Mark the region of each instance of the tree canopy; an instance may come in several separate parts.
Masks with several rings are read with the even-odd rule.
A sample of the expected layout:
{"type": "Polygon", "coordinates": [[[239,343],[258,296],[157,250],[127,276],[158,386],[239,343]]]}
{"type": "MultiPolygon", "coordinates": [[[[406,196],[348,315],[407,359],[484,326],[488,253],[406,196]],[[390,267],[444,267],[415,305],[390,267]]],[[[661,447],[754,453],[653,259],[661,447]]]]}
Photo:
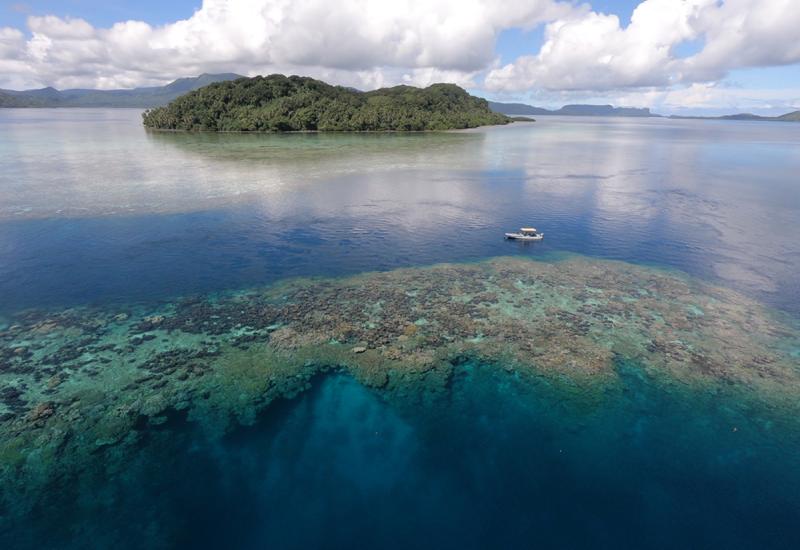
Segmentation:
{"type": "Polygon", "coordinates": [[[292,131],[416,131],[467,128],[512,122],[505,116],[491,111],[486,100],[472,96],[458,86],[451,84],[435,84],[423,89],[409,86],[399,86],[366,92],[328,84],[310,77],[276,75],[242,78],[231,81],[214,83],[181,96],[165,106],[143,112],[143,123],[148,128],[165,130],[271,132],[292,131]]]}

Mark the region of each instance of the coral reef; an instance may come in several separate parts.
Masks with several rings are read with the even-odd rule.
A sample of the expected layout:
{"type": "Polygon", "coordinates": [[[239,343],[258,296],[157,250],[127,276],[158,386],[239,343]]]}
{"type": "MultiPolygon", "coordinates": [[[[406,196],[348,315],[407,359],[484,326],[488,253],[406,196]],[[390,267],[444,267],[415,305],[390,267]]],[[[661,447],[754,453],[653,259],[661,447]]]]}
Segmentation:
{"type": "Polygon", "coordinates": [[[95,455],[113,448],[115,453],[134,452],[140,435],[179,411],[213,434],[223,434],[232,423],[251,423],[265,406],[279,398],[291,397],[307,388],[317,372],[340,369],[390,399],[405,403],[446,394],[455,364],[474,357],[520,376],[546,382],[587,408],[620,392],[617,358],[633,359],[643,375],[654,378],[668,388],[737,393],[741,407],[752,407],[772,422],[796,423],[800,391],[800,332],[794,322],[737,293],[671,272],[618,262],[572,257],[552,263],[505,257],[474,264],[450,264],[366,274],[338,279],[297,279],[262,288],[210,296],[188,297],[156,307],[76,308],[60,311],[24,311],[0,324],[0,465],[6,508],[10,499],[36,506],[52,479],[78,474],[95,455]]]}

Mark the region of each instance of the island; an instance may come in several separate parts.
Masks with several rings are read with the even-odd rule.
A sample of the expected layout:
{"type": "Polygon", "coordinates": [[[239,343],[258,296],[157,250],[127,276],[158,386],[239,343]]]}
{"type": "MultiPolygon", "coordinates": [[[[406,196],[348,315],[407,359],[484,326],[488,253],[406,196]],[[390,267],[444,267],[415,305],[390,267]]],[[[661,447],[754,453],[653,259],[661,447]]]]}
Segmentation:
{"type": "MultiPolygon", "coordinates": [[[[128,89],[70,89],[60,90],[50,87],[26,90],[0,89],[0,108],[140,108],[153,109],[164,106],[183,95],[219,82],[243,80],[253,80],[235,73],[212,74],[204,73],[198,76],[182,77],[162,86],[151,86],[128,89]]],[[[770,116],[742,113],[717,116],[663,115],[651,112],[648,108],[618,107],[610,105],[597,105],[583,104],[565,105],[558,109],[547,109],[522,103],[508,103],[488,101],[489,111],[508,116],[510,120],[488,124],[533,121],[532,115],[639,117],[682,119],[800,122],[800,111],[789,112],[779,116],[770,116]]],[[[417,92],[424,94],[429,88],[422,90],[407,85],[394,88],[365,92],[367,96],[390,95],[389,101],[396,100],[398,95],[417,92]]],[[[430,87],[451,86],[467,97],[479,100],[456,86],[438,84],[430,87]]],[[[273,75],[263,79],[270,80],[300,78],[273,75]]],[[[364,94],[352,88],[337,88],[353,94],[364,94]]],[[[152,128],[165,129],[184,129],[180,128],[164,128],[154,121],[152,128]]],[[[453,127],[473,127],[484,123],[453,127]]],[[[377,128],[381,130],[395,129],[400,130],[405,128],[377,128]]]]}
{"type": "Polygon", "coordinates": [[[794,111],[778,116],[767,116],[744,113],[718,116],[662,115],[651,112],[649,108],[617,107],[610,105],[600,105],[582,104],[566,105],[558,109],[552,110],[521,103],[506,103],[489,101],[489,106],[492,111],[512,117],[534,115],[587,116],[622,117],[645,117],[679,119],[714,120],[759,121],[800,122],[800,111],[794,111]]]}
{"type": "Polygon", "coordinates": [[[351,88],[336,86],[308,77],[275,74],[213,83],[179,97],[165,106],[143,112],[143,126],[155,130],[228,132],[353,131],[419,131],[460,129],[512,123],[510,118],[490,110],[487,100],[473,96],[455,84],[434,84],[423,89],[405,85],[365,92],[351,88]]]}
{"type": "Polygon", "coordinates": [[[687,116],[672,115],[668,118],[680,119],[722,120],[753,121],[766,121],[789,122],[800,122],[800,111],[794,111],[778,116],[765,116],[748,113],[742,113],[730,115],[725,115],[713,117],[687,116]]]}
{"type": "Polygon", "coordinates": [[[546,109],[521,103],[505,103],[490,101],[489,106],[492,111],[510,116],[541,115],[582,116],[606,116],[629,117],[656,117],[661,116],[652,113],[648,108],[616,107],[609,105],[601,105],[579,104],[567,105],[555,110],[546,109]]]}

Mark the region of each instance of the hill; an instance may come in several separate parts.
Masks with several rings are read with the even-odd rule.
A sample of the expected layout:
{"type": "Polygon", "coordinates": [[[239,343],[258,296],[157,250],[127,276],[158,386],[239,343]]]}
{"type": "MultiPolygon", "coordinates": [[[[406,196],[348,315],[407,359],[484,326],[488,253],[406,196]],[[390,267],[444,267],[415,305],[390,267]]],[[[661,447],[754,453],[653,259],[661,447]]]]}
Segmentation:
{"type": "Polygon", "coordinates": [[[795,111],[778,116],[765,116],[748,113],[742,113],[730,115],[725,115],[713,117],[691,116],[672,115],[668,118],[681,119],[723,120],[750,121],[766,121],[789,122],[800,122],[800,111],[795,111]]]}
{"type": "Polygon", "coordinates": [[[0,90],[0,107],[131,107],[146,108],[164,105],[183,94],[215,82],[237,79],[242,76],[231,73],[205,74],[195,77],[178,79],[164,86],[138,88],[126,90],[109,90],[71,89],[60,91],[50,87],[41,89],[20,91],[0,90]]]}
{"type": "Polygon", "coordinates": [[[495,112],[507,115],[546,115],[553,114],[552,111],[545,109],[521,103],[503,103],[490,101],[489,104],[490,109],[495,112]]]}
{"type": "Polygon", "coordinates": [[[407,86],[399,86],[364,92],[329,84],[309,77],[276,75],[264,77],[245,78],[211,84],[182,96],[165,106],[147,111],[142,115],[144,124],[147,128],[164,130],[205,131],[411,131],[458,129],[512,122],[508,117],[491,111],[486,100],[472,96],[458,86],[451,84],[435,84],[423,89],[407,86]]]}
{"type": "Polygon", "coordinates": [[[615,107],[611,105],[566,105],[552,113],[556,115],[579,116],[613,116],[636,117],[645,117],[658,116],[651,113],[648,108],[619,107],[615,107]]]}
{"type": "Polygon", "coordinates": [[[23,97],[19,97],[5,91],[0,91],[0,108],[38,107],[43,106],[42,101],[32,97],[25,98],[23,97]]]}
{"type": "Polygon", "coordinates": [[[777,120],[783,121],[787,121],[800,122],[800,111],[795,111],[793,112],[787,113],[783,115],[776,117],[777,120]]]}
{"type": "Polygon", "coordinates": [[[496,112],[507,115],[550,115],[573,116],[610,116],[643,117],[660,116],[651,113],[649,109],[645,108],[615,107],[611,105],[588,105],[582,104],[566,105],[556,110],[551,110],[532,106],[520,103],[512,103],[490,102],[490,108],[496,112]]]}
{"type": "Polygon", "coordinates": [[[717,118],[725,120],[767,120],[773,117],[766,117],[758,115],[747,113],[741,113],[739,114],[728,115],[724,115],[717,117],[708,117],[711,118],[717,118]]]}
{"type": "MultiPolygon", "coordinates": [[[[521,103],[511,103],[489,102],[490,108],[495,112],[510,116],[515,115],[550,115],[573,116],[609,116],[632,117],[658,117],[662,116],[653,113],[647,108],[615,107],[611,105],[585,105],[581,104],[567,105],[555,110],[545,109],[521,103]]],[[[671,115],[667,118],[682,119],[727,120],[800,122],[800,111],[795,111],[779,116],[764,116],[746,113],[718,116],[693,116],[671,115]]]]}

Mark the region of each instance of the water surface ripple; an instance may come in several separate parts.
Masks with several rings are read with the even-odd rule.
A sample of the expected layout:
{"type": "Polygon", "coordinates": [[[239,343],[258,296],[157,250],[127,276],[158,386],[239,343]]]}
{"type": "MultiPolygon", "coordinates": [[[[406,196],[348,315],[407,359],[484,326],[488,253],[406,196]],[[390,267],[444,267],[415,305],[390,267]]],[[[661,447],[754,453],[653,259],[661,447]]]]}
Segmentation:
{"type": "Polygon", "coordinates": [[[436,134],[263,135],[151,134],[142,130],[137,110],[2,110],[0,117],[0,311],[42,305],[146,299],[259,284],[288,276],[340,274],[512,254],[535,255],[556,251],[568,251],[675,268],[725,283],[788,311],[800,313],[800,249],[796,237],[800,232],[800,125],[651,119],[543,117],[537,123],[436,134]],[[532,223],[548,235],[534,247],[502,242],[502,232],[532,223]]]}

